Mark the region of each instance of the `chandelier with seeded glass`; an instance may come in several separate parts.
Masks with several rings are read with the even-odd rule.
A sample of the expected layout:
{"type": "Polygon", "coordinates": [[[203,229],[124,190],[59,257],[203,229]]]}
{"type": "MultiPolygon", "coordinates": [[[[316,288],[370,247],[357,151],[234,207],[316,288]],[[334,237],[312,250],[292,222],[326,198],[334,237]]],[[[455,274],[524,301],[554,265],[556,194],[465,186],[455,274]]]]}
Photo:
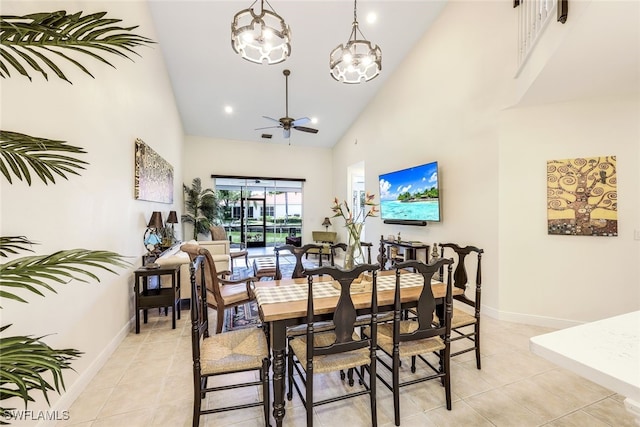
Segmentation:
{"type": "Polygon", "coordinates": [[[254,12],[253,7],[257,0],[247,8],[236,13],[233,18],[231,40],[233,50],[243,58],[251,62],[270,65],[279,63],[287,59],[291,51],[291,30],[282,17],[277,14],[268,1],[260,0],[260,13],[254,12]],[[270,10],[263,8],[266,2],[270,10]]]}
{"type": "Polygon", "coordinates": [[[350,84],[356,84],[368,81],[378,76],[381,70],[382,54],[379,46],[373,46],[364,36],[359,28],[357,18],[357,0],[354,0],[354,19],[351,34],[348,41],[345,45],[341,44],[334,49],[330,54],[330,71],[331,75],[335,80],[350,84]],[[357,39],[359,35],[362,39],[357,39]]]}

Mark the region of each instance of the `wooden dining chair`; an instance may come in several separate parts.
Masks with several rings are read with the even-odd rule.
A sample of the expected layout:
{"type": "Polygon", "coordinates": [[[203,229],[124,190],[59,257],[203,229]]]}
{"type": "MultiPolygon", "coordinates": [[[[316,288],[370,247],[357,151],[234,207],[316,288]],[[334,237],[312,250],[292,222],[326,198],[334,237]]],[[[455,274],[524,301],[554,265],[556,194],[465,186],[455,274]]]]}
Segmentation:
{"type": "Polygon", "coordinates": [[[288,375],[289,391],[287,397],[291,401],[294,387],[306,410],[308,427],[313,427],[313,407],[334,402],[340,400],[368,394],[370,398],[371,414],[371,426],[377,426],[376,391],[376,362],[377,296],[377,265],[365,264],[358,266],[351,270],[344,270],[329,266],[312,269],[307,269],[308,295],[306,325],[306,333],[300,336],[296,336],[289,340],[288,351],[288,375]],[[329,275],[340,284],[340,295],[332,317],[333,329],[320,331],[316,329],[316,318],[314,314],[314,287],[321,283],[313,280],[320,275],[329,275]],[[372,272],[371,312],[369,328],[374,332],[370,337],[362,337],[355,333],[355,324],[357,316],[350,289],[353,281],[363,272],[372,272]],[[336,371],[355,372],[360,380],[358,389],[340,395],[314,401],[314,375],[325,374],[336,371]],[[298,381],[294,377],[294,369],[298,375],[298,381]]]}
{"type": "MultiPolygon", "coordinates": [[[[302,258],[304,256],[311,250],[320,251],[316,253],[322,254],[325,248],[323,245],[313,244],[307,244],[301,247],[297,247],[293,245],[281,245],[273,248],[276,258],[276,271],[275,280],[279,280],[282,279],[282,273],[280,269],[280,253],[283,251],[287,251],[294,255],[296,261],[291,278],[301,278],[306,277],[304,273],[304,268],[302,258]]],[[[319,266],[322,266],[322,255],[319,258],[319,266]]]]}
{"type": "Polygon", "coordinates": [[[475,351],[476,363],[477,369],[481,369],[481,356],[480,352],[481,336],[480,328],[481,322],[480,316],[481,302],[481,261],[484,250],[474,246],[461,247],[454,243],[440,243],[441,257],[455,253],[457,259],[453,275],[453,286],[462,289],[464,292],[460,295],[453,296],[454,300],[469,307],[473,310],[472,314],[456,307],[454,302],[452,324],[452,336],[451,341],[463,343],[470,342],[471,346],[466,346],[462,345],[462,349],[452,352],[452,357],[472,351],[475,351]],[[475,296],[473,300],[468,298],[466,294],[468,281],[467,268],[467,263],[471,264],[470,258],[466,257],[473,253],[476,255],[475,296]]]}
{"type": "MultiPolygon", "coordinates": [[[[296,264],[293,270],[291,278],[303,278],[307,277],[302,261],[303,257],[307,254],[310,249],[317,250],[316,253],[324,255],[321,250],[326,249],[323,245],[312,244],[308,244],[301,247],[297,247],[292,245],[282,245],[274,248],[274,252],[276,256],[276,273],[275,280],[282,280],[282,274],[280,268],[280,251],[287,251],[293,254],[296,259],[296,264]]],[[[285,333],[288,341],[297,336],[301,336],[306,334],[306,326],[303,324],[288,326],[285,333]]],[[[332,321],[318,321],[315,326],[316,332],[332,330],[334,326],[332,321]]],[[[333,267],[334,264],[333,250],[330,256],[330,262],[333,267]]],[[[322,266],[322,255],[319,258],[319,266],[322,266]]],[[[292,393],[291,384],[289,384],[289,396],[292,393]]],[[[339,247],[345,244],[335,244],[339,247]]],[[[344,380],[344,374],[341,374],[344,380]]]]}
{"type": "Polygon", "coordinates": [[[270,395],[269,390],[269,369],[270,363],[268,343],[262,328],[250,328],[235,330],[221,334],[209,335],[207,292],[203,291],[207,282],[206,256],[202,254],[195,257],[190,266],[191,296],[191,303],[193,378],[194,390],[192,427],[198,427],[202,415],[263,406],[264,426],[269,426],[270,395]],[[207,406],[203,408],[203,401],[208,393],[217,392],[227,393],[222,400],[228,402],[236,398],[236,394],[229,394],[228,390],[261,385],[261,400],[216,407],[207,406]],[[207,382],[219,376],[236,374],[250,371],[258,371],[260,380],[252,381],[225,380],[220,385],[208,387],[207,382]]]}
{"type": "Polygon", "coordinates": [[[216,310],[217,316],[216,333],[221,334],[223,326],[225,310],[239,306],[255,300],[253,289],[253,282],[258,280],[254,277],[250,276],[239,279],[227,279],[225,277],[228,272],[217,272],[214,262],[210,253],[207,249],[195,244],[187,244],[181,245],[181,250],[189,255],[192,262],[201,254],[204,258],[204,264],[205,280],[208,297],[207,302],[209,306],[216,310]]]}
{"type": "MultiPolygon", "coordinates": [[[[434,379],[440,379],[445,390],[446,408],[451,411],[450,341],[452,302],[451,267],[453,259],[440,259],[430,264],[414,260],[395,264],[396,278],[394,301],[394,314],[393,323],[379,324],[377,332],[377,345],[382,354],[377,357],[380,364],[391,372],[391,384],[384,376],[378,375],[378,379],[393,392],[395,426],[400,426],[400,388],[409,385],[434,379]],[[416,319],[404,320],[400,291],[401,271],[409,269],[423,275],[424,284],[415,309],[416,319]],[[444,265],[448,266],[447,290],[444,304],[437,310],[436,302],[432,292],[431,279],[444,265]],[[410,373],[401,371],[401,360],[411,357],[410,373]],[[416,374],[417,369],[416,362],[417,357],[424,362],[426,371],[424,375],[416,374]],[[438,359],[438,363],[428,360],[426,356],[434,353],[438,359]],[[440,324],[434,324],[433,319],[438,310],[440,324]]],[[[368,327],[363,330],[363,335],[369,337],[374,336],[376,332],[368,327]]]]}

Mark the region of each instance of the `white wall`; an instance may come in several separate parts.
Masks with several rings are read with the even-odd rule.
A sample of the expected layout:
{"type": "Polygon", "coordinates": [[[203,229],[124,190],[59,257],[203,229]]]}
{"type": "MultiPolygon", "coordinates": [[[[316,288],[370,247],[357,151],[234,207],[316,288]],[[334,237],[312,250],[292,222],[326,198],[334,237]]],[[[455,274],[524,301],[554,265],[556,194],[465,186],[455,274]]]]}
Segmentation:
{"type": "MultiPolygon", "coordinates": [[[[23,235],[40,244],[33,247],[35,254],[49,254],[59,250],[77,248],[113,251],[128,257],[134,265],[139,265],[143,251],[142,238],[152,211],[159,210],[166,216],[170,209],[181,213],[181,192],[183,132],[158,44],[135,49],[142,57],[133,56],[133,61],[113,56],[108,57],[115,69],[85,56],[80,61],[94,74],[95,80],[68,65],[63,67],[73,84],[60,80],[50,73],[49,81],[45,81],[37,72],[32,72],[33,82],[11,70],[11,78],[1,80],[1,128],[40,137],[62,140],[85,149],[89,153],[81,157],[89,163],[79,176],[70,176],[68,180],[56,177],[56,184],[43,185],[37,178],[31,186],[16,179],[12,185],[3,178],[1,182],[0,236],[23,235]],[[174,204],[164,204],[134,200],[134,140],[140,137],[174,167],[174,204]]],[[[28,304],[2,300],[2,325],[14,324],[4,335],[48,335],[45,341],[55,348],[77,348],[85,353],[64,376],[67,390],[65,409],[86,380],[91,377],[129,329],[129,321],[133,315],[132,302],[132,268],[120,270],[118,275],[100,273],[101,282],[56,284],[57,295],[46,291],[45,298],[21,291],[28,304]]],[[[87,13],[107,11],[109,17],[123,19],[123,26],[140,25],[134,32],[154,39],[155,34],[146,2],[12,2],[2,0],[2,14],[21,15],[36,12],[62,10],[87,13]]],[[[40,399],[28,409],[47,408],[45,401],[40,399]]],[[[50,399],[55,406],[58,395],[51,392],[50,399]]],[[[17,401],[15,406],[21,408],[23,403],[17,401]]]]}
{"type": "Polygon", "coordinates": [[[365,161],[365,189],[379,196],[378,179],[379,174],[433,161],[439,161],[442,208],[442,223],[429,223],[426,227],[383,224],[379,218],[368,218],[366,239],[376,243],[381,235],[396,234],[399,230],[404,240],[419,240],[431,245],[435,242],[453,241],[463,245],[477,245],[486,251],[483,261],[483,298],[486,305],[497,306],[499,289],[497,285],[499,251],[496,235],[498,224],[498,140],[497,123],[499,111],[506,101],[500,92],[506,91],[500,84],[511,79],[513,67],[502,59],[515,49],[510,7],[501,2],[450,2],[435,23],[353,126],[334,149],[334,191],[344,198],[347,166],[358,161],[365,161]]]}
{"type": "Polygon", "coordinates": [[[605,98],[512,109],[504,112],[500,128],[500,199],[501,203],[499,241],[501,250],[500,269],[500,311],[505,319],[541,324],[554,324],[569,321],[581,322],[604,318],[638,309],[640,302],[640,278],[637,267],[640,257],[639,242],[634,240],[634,230],[639,228],[640,175],[638,169],[638,154],[640,146],[640,102],[637,95],[621,98],[605,98]],[[618,237],[561,236],[546,234],[546,161],[552,159],[606,156],[617,156],[618,237]]]}
{"type": "MultiPolygon", "coordinates": [[[[494,317],[556,327],[560,327],[640,309],[639,247],[633,239],[633,229],[640,229],[638,161],[639,139],[637,88],[627,96],[593,100],[586,98],[560,104],[550,104],[528,109],[511,107],[524,91],[516,79],[515,13],[509,3],[486,1],[457,1],[448,3],[438,20],[334,149],[334,191],[341,197],[345,196],[347,170],[350,164],[365,161],[366,190],[378,193],[378,174],[436,160],[439,162],[443,221],[423,227],[386,225],[377,218],[367,219],[367,240],[401,231],[403,239],[420,240],[428,243],[448,241],[479,246],[485,250],[483,258],[483,311],[494,317]],[[620,236],[615,238],[546,236],[546,159],[607,155],[618,155],[620,208],[619,213],[620,236]]],[[[571,72],[554,76],[559,87],[573,79],[571,72]]],[[[541,96],[527,96],[528,100],[548,98],[541,96]]],[[[555,80],[545,75],[546,82],[555,80]]]]}
{"type": "Polygon", "coordinates": [[[330,209],[334,195],[331,191],[331,183],[333,171],[331,153],[331,149],[304,147],[278,142],[255,142],[213,139],[188,135],[185,139],[184,160],[186,167],[184,173],[184,183],[190,186],[194,178],[201,178],[204,189],[213,187],[212,175],[227,175],[282,178],[298,178],[305,179],[303,186],[303,242],[311,242],[311,231],[324,229],[320,226],[326,216],[330,217],[332,213],[330,209]]]}

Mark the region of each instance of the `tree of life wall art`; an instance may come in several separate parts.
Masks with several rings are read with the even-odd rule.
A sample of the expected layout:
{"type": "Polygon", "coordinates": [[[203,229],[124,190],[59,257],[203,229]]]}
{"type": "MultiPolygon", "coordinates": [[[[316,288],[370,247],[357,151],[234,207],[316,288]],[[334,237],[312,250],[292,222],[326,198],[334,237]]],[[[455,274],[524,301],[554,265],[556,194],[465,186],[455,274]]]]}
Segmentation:
{"type": "Polygon", "coordinates": [[[581,158],[547,161],[547,200],[548,234],[600,236],[617,236],[617,179],[616,156],[605,156],[603,157],[581,158]]]}

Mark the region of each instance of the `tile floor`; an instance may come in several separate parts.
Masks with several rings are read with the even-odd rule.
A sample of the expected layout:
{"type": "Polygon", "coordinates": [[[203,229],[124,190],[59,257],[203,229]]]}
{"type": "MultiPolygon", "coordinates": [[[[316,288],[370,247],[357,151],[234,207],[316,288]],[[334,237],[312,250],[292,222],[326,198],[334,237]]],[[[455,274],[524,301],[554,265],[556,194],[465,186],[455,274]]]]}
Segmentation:
{"type": "MultiPolygon", "coordinates": [[[[401,425],[422,426],[541,426],[566,427],[602,426],[635,427],[634,420],[624,408],[623,397],[556,366],[529,352],[529,337],[551,331],[545,328],[511,323],[483,317],[482,370],[476,370],[473,352],[452,358],[452,411],[447,411],[444,405],[444,391],[436,380],[403,388],[401,399],[401,425]]],[[[189,311],[184,310],[175,330],[171,330],[171,316],[160,315],[157,310],[150,310],[149,323],[141,325],[140,335],[131,331],[107,362],[71,407],[69,420],[56,424],[61,427],[107,427],[190,426],[192,421],[192,367],[189,311]]],[[[319,427],[335,426],[337,422],[350,427],[371,426],[368,397],[363,396],[315,408],[315,425],[319,427]]],[[[223,426],[250,427],[263,425],[260,407],[203,416],[200,425],[204,427],[223,426]]],[[[378,381],[378,426],[394,426],[391,393],[378,381]]],[[[296,427],[305,425],[305,411],[294,392],[294,399],[286,405],[285,426],[296,427]]],[[[344,387],[337,374],[316,376],[316,385],[322,394],[338,391],[344,387]]],[[[258,387],[234,392],[237,398],[258,399],[258,387]]],[[[218,395],[207,397],[207,404],[215,404],[222,398],[218,395]]],[[[210,321],[215,322],[215,315],[210,315],[210,321]]]]}
{"type": "MultiPolygon", "coordinates": [[[[427,426],[617,426],[634,426],[634,419],[624,410],[623,397],[557,367],[528,351],[528,338],[550,330],[542,328],[505,322],[486,317],[483,321],[483,365],[480,371],[475,368],[475,361],[470,353],[452,358],[452,379],[453,409],[448,412],[444,406],[444,391],[436,380],[404,388],[401,403],[402,425],[427,426]]],[[[149,324],[142,325],[140,334],[130,333],[70,409],[70,419],[57,425],[82,427],[191,426],[192,390],[190,328],[188,311],[184,311],[176,329],[171,329],[170,316],[159,315],[156,310],[151,310],[149,324]]],[[[367,396],[315,408],[315,425],[321,427],[333,426],[337,422],[354,427],[371,425],[367,396]]],[[[205,427],[224,426],[250,427],[262,425],[260,408],[203,416],[200,424],[205,427]]],[[[390,392],[378,381],[378,425],[393,426],[393,407],[390,392]]],[[[295,394],[293,401],[287,403],[284,425],[296,427],[306,424],[304,409],[295,394]]],[[[327,375],[317,379],[316,384],[325,393],[343,388],[338,375],[327,375]]],[[[250,399],[258,397],[258,388],[234,392],[250,399]]],[[[209,398],[214,405],[219,398],[209,398]]]]}

